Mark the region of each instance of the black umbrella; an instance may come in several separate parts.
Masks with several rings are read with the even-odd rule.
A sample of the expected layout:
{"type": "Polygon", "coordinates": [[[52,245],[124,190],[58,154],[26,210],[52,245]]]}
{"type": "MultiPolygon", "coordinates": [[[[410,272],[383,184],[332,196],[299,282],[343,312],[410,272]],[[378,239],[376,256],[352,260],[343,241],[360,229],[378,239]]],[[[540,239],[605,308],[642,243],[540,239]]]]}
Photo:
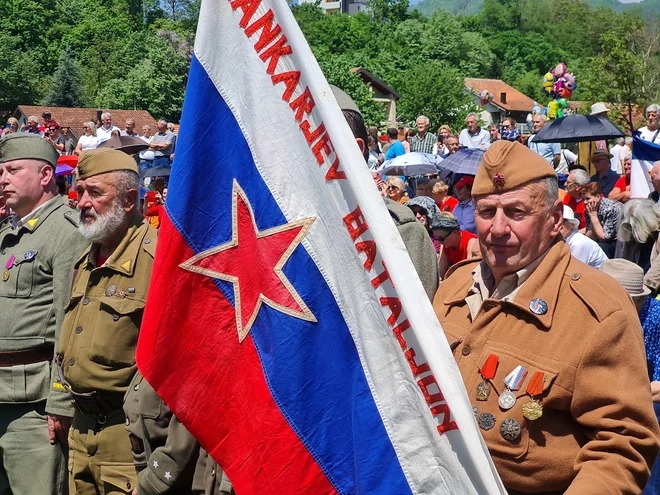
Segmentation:
{"type": "Polygon", "coordinates": [[[556,119],[543,127],[539,133],[534,138],[534,142],[555,143],[578,142],[584,142],[613,139],[626,136],[618,127],[607,119],[603,117],[592,115],[571,115],[563,118],[556,119]]]}
{"type": "Polygon", "coordinates": [[[97,147],[105,147],[121,151],[127,154],[131,155],[147,149],[150,146],[146,142],[139,138],[121,135],[110,138],[102,143],[97,147]]]}

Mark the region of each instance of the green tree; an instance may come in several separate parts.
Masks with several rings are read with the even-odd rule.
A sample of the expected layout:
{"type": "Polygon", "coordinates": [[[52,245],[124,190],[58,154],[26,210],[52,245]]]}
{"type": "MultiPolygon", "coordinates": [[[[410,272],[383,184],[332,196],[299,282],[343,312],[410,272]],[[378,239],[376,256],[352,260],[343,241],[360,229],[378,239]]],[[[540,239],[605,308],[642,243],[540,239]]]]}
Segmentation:
{"type": "Polygon", "coordinates": [[[82,74],[80,68],[75,60],[74,55],[70,47],[66,47],[62,52],[58,66],[53,78],[52,84],[50,90],[43,103],[48,106],[69,107],[78,107],[82,106],[82,74]]]}
{"type": "Polygon", "coordinates": [[[10,116],[19,104],[35,104],[41,96],[42,90],[39,79],[40,66],[30,53],[25,52],[19,48],[21,40],[17,37],[0,32],[0,44],[3,48],[0,52],[0,97],[0,116],[4,118],[10,116]]]}
{"type": "Polygon", "coordinates": [[[408,17],[409,0],[367,0],[367,8],[371,15],[374,22],[379,23],[393,23],[395,24],[404,20],[408,17]]]}

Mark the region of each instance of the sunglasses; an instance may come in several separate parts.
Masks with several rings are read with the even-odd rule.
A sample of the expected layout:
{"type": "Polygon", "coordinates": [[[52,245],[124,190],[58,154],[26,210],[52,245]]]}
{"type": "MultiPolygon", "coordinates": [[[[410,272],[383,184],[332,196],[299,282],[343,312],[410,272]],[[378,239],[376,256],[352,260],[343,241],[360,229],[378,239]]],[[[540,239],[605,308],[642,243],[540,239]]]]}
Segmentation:
{"type": "Polygon", "coordinates": [[[438,242],[443,243],[445,242],[447,238],[452,235],[454,231],[453,230],[447,234],[443,236],[437,235],[435,235],[435,238],[438,242]]]}

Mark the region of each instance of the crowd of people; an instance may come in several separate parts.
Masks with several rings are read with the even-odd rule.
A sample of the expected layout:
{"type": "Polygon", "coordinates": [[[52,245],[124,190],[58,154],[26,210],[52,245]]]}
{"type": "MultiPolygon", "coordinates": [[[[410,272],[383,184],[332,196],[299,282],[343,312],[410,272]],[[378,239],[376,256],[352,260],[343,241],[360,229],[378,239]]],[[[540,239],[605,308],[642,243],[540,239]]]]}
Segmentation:
{"type": "MultiPolygon", "coordinates": [[[[418,116],[415,133],[391,127],[382,139],[377,129],[367,129],[347,94],[332,88],[439,319],[455,357],[479,427],[509,495],[583,493],[658,494],[660,473],[653,467],[660,450],[660,428],[653,404],[660,404],[660,262],[660,161],[650,173],[654,189],[649,198],[630,198],[631,147],[625,138],[612,144],[596,143],[588,160],[596,172],[592,175],[559,147],[534,140],[546,121],[541,113],[531,117],[532,134],[525,139],[513,118],[483,130],[476,114],[469,114],[458,136],[445,124],[433,136],[428,117],[418,116]],[[476,174],[448,178],[380,176],[382,161],[410,152],[451,155],[463,148],[481,149],[485,153],[476,174]]],[[[0,353],[0,379],[15,386],[0,388],[0,448],[3,452],[0,493],[80,494],[121,493],[134,495],[188,493],[212,495],[234,493],[230,481],[136,370],[135,351],[154,259],[160,215],[167,196],[167,180],[155,178],[142,199],[140,192],[144,171],[171,161],[176,141],[162,120],[154,137],[147,126],[139,137],[130,119],[120,131],[106,112],[99,123],[85,122],[84,133],[75,145],[55,121],[30,119],[24,131],[11,121],[0,140],[0,264],[5,268],[0,281],[0,303],[5,335],[0,353]],[[72,191],[63,190],[54,173],[59,159],[66,152],[80,155],[72,191]],[[147,155],[134,156],[98,144],[121,135],[148,141],[147,155]],[[39,476],[25,476],[38,466],[39,476]]],[[[658,134],[658,105],[646,108],[647,126],[640,130],[642,138],[655,142],[658,134]]],[[[605,112],[598,103],[591,111],[605,112]]]]}

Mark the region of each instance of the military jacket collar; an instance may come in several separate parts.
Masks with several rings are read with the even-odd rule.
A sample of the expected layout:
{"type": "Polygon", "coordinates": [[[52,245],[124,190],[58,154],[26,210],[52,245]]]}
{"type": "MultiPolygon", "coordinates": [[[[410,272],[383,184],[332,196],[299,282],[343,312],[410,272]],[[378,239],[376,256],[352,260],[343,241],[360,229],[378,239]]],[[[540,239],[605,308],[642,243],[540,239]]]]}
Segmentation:
{"type": "MultiPolygon", "coordinates": [[[[560,241],[550,248],[543,260],[519,289],[512,301],[501,301],[500,304],[510,304],[537,320],[544,328],[551,329],[553,317],[557,307],[557,302],[559,295],[559,291],[563,278],[567,271],[571,256],[569,247],[566,243],[560,241]],[[530,308],[530,303],[535,299],[540,299],[546,303],[548,308],[546,314],[536,314],[530,308]]],[[[470,295],[474,283],[472,275],[469,271],[464,280],[457,283],[456,290],[448,293],[443,302],[446,306],[464,304],[466,298],[470,295]]]]}
{"type": "MultiPolygon", "coordinates": [[[[136,260],[142,242],[147,233],[147,229],[141,229],[145,221],[141,215],[136,214],[131,222],[125,235],[121,242],[102,267],[130,276],[134,275],[136,260]]],[[[75,268],[78,268],[84,264],[91,269],[98,268],[96,265],[96,260],[100,246],[98,243],[93,243],[83,254],[77,263],[75,268]]]]}
{"type": "MultiPolygon", "coordinates": [[[[60,208],[65,206],[62,202],[60,197],[57,196],[39,206],[39,207],[25,217],[25,221],[24,223],[20,220],[21,225],[15,229],[12,229],[15,234],[22,229],[26,229],[31,232],[37,230],[47,217],[60,208]]],[[[7,219],[0,223],[0,232],[13,227],[15,216],[7,219]]]]}

